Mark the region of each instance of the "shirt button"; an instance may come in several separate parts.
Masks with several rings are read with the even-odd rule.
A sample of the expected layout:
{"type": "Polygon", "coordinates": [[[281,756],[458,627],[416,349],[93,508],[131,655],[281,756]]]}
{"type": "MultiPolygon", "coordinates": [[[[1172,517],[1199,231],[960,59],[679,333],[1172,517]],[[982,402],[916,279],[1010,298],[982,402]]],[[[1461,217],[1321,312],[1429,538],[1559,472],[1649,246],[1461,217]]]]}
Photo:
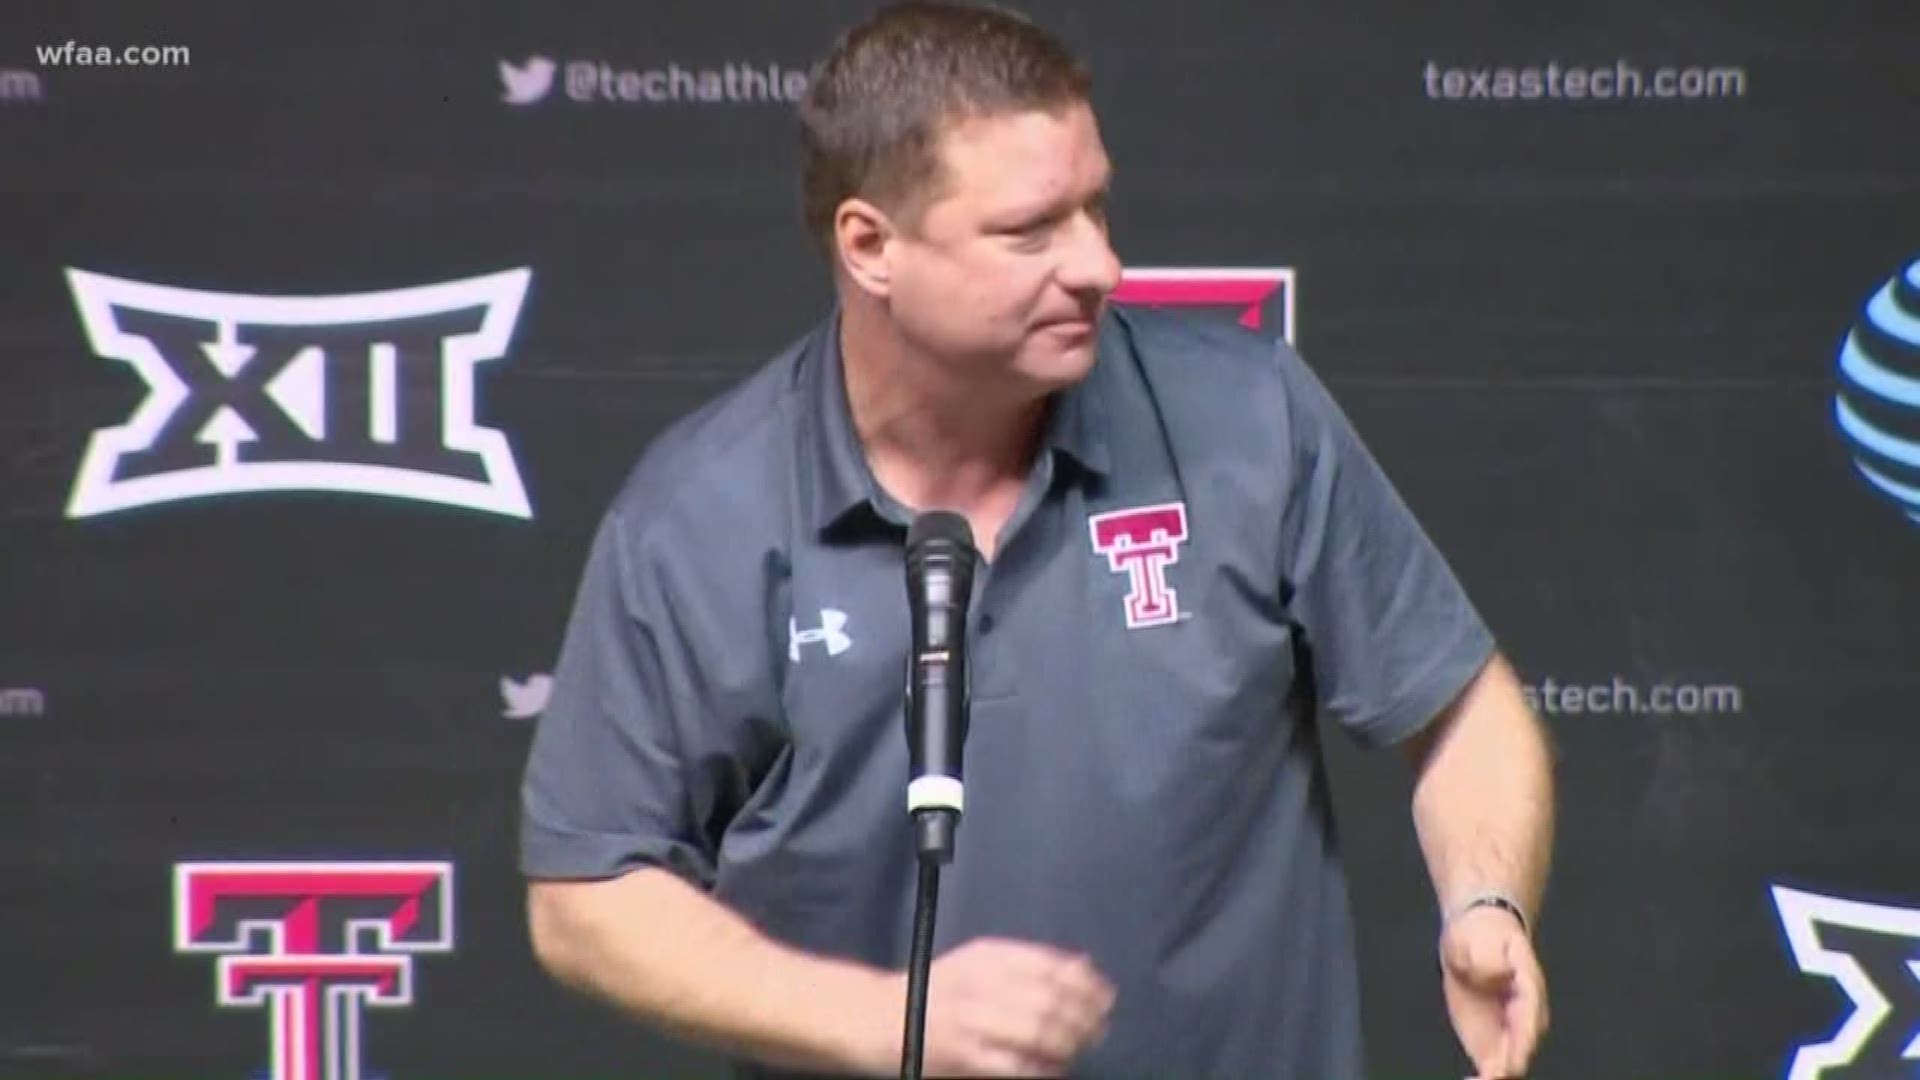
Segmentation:
{"type": "Polygon", "coordinates": [[[991,614],[983,614],[981,618],[980,625],[982,634],[991,633],[995,625],[995,620],[991,614]]]}

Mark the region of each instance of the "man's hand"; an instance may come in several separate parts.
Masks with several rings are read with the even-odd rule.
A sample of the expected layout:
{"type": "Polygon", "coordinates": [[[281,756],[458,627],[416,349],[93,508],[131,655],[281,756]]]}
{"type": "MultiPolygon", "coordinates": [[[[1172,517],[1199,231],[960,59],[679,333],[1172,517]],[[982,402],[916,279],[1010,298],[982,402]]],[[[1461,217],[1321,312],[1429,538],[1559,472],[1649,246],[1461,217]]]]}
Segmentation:
{"type": "MultiPolygon", "coordinates": [[[[1064,1076],[1076,1056],[1104,1034],[1107,1017],[1114,1000],[1114,989],[1086,957],[1028,942],[980,937],[935,959],[930,969],[923,1060],[925,1076],[1064,1076]]],[[[899,981],[904,1002],[905,976],[899,981]]]]}
{"type": "Polygon", "coordinates": [[[1461,1045],[1473,1062],[1477,1077],[1493,1080],[1524,1077],[1549,1021],[1545,979],[1530,940],[1514,917],[1495,908],[1476,908],[1451,919],[1441,938],[1443,990],[1450,1016],[1461,1045]]]}

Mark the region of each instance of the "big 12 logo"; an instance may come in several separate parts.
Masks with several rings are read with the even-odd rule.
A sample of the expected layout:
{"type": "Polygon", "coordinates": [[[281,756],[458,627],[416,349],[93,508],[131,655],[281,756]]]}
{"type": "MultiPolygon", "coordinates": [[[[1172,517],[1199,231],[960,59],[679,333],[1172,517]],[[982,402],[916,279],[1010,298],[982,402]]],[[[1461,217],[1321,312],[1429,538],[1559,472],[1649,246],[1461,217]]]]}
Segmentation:
{"type": "Polygon", "coordinates": [[[1801,971],[1833,979],[1852,1001],[1853,1011],[1827,1041],[1797,1047],[1786,1080],[1884,1080],[1920,1076],[1920,910],[1835,898],[1778,886],[1771,890],[1794,957],[1801,971]]]}
{"type": "Polygon", "coordinates": [[[93,432],[69,498],[68,516],[76,519],[181,500],[267,491],[313,491],[397,498],[529,519],[533,513],[506,434],[479,422],[477,367],[504,357],[531,277],[527,269],[382,292],[293,297],[205,291],[122,279],[75,269],[68,274],[77,309],[96,355],[127,364],[147,387],[145,399],[123,423],[93,432]]]}

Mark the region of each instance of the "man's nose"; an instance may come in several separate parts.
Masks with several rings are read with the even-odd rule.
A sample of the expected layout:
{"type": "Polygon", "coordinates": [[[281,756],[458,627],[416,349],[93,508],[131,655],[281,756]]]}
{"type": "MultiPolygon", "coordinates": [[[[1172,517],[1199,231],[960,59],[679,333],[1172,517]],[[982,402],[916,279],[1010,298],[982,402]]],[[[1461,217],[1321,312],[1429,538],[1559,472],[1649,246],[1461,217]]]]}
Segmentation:
{"type": "Polygon", "coordinates": [[[1075,216],[1059,273],[1061,284],[1071,292],[1103,298],[1118,287],[1122,269],[1118,257],[1112,248],[1107,230],[1101,221],[1090,214],[1083,213],[1075,216]]]}

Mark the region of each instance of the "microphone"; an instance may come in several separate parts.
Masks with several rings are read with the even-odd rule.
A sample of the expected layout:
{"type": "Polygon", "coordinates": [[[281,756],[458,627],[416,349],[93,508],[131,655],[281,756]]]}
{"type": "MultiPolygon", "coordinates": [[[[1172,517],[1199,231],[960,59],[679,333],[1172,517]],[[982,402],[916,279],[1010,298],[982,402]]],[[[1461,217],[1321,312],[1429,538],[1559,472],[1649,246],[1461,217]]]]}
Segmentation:
{"type": "Polygon", "coordinates": [[[905,721],[910,760],[908,808],[915,822],[917,851],[921,860],[952,861],[954,836],[963,808],[962,755],[969,719],[969,690],[966,630],[977,553],[966,517],[950,511],[931,511],[917,516],[908,530],[905,567],[913,636],[908,661],[905,721]]]}

